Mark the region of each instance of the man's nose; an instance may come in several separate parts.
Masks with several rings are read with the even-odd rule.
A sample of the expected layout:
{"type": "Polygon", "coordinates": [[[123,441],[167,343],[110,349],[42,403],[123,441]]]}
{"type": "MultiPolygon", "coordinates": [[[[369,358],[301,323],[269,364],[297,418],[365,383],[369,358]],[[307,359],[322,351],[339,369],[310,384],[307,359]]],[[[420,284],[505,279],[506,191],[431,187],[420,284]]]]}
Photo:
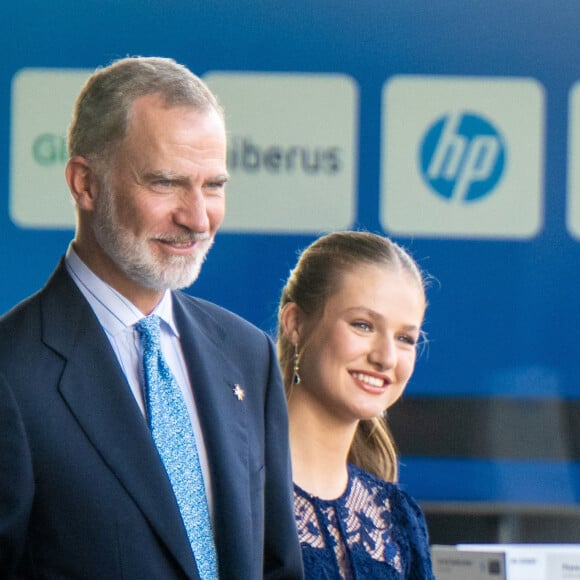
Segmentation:
{"type": "Polygon", "coordinates": [[[207,209],[207,203],[201,188],[194,188],[181,197],[180,202],[174,213],[174,221],[179,225],[187,228],[193,231],[198,232],[207,231],[210,227],[207,209]]]}

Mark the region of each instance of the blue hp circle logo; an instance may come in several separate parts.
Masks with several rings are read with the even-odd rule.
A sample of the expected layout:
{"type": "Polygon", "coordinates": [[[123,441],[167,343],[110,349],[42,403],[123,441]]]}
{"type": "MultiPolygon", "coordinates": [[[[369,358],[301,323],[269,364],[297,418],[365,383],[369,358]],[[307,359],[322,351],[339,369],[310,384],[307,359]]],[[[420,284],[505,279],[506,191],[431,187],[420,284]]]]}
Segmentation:
{"type": "Polygon", "coordinates": [[[502,177],[506,160],[506,150],[503,139],[493,125],[481,116],[464,113],[442,116],[428,130],[420,146],[420,165],[424,180],[435,192],[445,199],[468,203],[482,198],[491,193],[502,177]]]}

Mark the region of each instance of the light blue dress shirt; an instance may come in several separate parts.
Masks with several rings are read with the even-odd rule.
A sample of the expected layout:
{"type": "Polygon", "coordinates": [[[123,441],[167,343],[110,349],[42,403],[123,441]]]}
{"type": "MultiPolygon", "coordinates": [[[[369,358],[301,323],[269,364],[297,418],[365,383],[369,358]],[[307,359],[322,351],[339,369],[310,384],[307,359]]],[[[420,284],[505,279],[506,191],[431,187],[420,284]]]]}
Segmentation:
{"type": "MultiPolygon", "coordinates": [[[[142,356],[139,335],[134,326],[144,315],[135,305],[92,272],[74,251],[71,242],[65,257],[65,263],[67,270],[95,313],[109,340],[141,412],[145,418],[145,407],[143,395],[143,379],[141,365],[142,356]]],[[[202,468],[210,513],[213,515],[213,501],[211,491],[211,481],[207,456],[193,394],[186,367],[172,308],[172,293],[166,290],[162,299],[151,314],[155,314],[161,318],[161,347],[165,358],[181,390],[190,417],[202,468]]]]}

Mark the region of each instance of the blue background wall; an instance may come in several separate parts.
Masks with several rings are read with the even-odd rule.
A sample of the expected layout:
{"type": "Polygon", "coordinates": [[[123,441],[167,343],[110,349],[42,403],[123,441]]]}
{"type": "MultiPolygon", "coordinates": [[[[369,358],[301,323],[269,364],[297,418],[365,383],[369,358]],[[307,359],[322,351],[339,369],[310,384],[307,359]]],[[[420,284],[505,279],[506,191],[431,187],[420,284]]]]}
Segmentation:
{"type": "MultiPolygon", "coordinates": [[[[452,397],[468,402],[506,400],[527,405],[532,401],[574,409],[579,397],[580,302],[578,298],[580,245],[566,229],[569,113],[568,102],[571,88],[580,78],[580,6],[575,0],[507,0],[482,2],[411,0],[401,2],[329,0],[279,2],[117,0],[36,2],[25,0],[0,8],[0,263],[3,271],[0,294],[0,313],[42,285],[67,247],[73,230],[29,230],[14,225],[9,216],[11,85],[13,77],[21,68],[93,68],[129,54],[170,56],[201,75],[209,71],[238,71],[340,73],[355,78],[359,90],[357,212],[353,226],[386,233],[380,220],[382,90],[385,81],[397,74],[475,77],[523,77],[536,79],[545,90],[544,196],[542,226],[537,236],[522,240],[398,236],[436,280],[429,290],[430,305],[425,327],[431,342],[421,358],[406,397],[418,403],[452,397]]],[[[576,451],[536,454],[534,415],[521,423],[525,432],[506,431],[505,437],[529,439],[530,456],[481,450],[458,452],[450,441],[449,453],[421,447],[426,425],[412,425],[418,418],[409,413],[397,427],[404,442],[416,442],[404,453],[403,483],[422,500],[578,504],[580,488],[576,451]],[[539,483],[525,489],[520,484],[531,478],[539,483]]],[[[278,294],[299,249],[314,239],[314,235],[223,233],[219,236],[199,279],[190,291],[232,309],[266,330],[273,331],[278,294]]],[[[559,413],[548,428],[559,434],[574,427],[558,421],[559,413]]],[[[436,423],[438,415],[430,414],[423,421],[436,423]]],[[[464,438],[474,436],[467,424],[464,438]]]]}

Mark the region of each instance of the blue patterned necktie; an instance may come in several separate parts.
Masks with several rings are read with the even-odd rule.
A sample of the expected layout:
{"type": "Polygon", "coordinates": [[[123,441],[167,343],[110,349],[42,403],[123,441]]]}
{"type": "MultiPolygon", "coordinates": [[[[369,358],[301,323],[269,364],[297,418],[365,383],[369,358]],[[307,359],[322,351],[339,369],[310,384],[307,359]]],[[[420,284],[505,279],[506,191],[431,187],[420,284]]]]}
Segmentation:
{"type": "Polygon", "coordinates": [[[142,319],[137,323],[136,328],[140,334],[143,351],[143,365],[146,393],[146,402],[149,426],[155,443],[170,480],[185,526],[200,575],[203,580],[218,579],[217,560],[203,478],[192,426],[183,397],[178,385],[161,353],[159,316],[151,315],[142,319]]]}

